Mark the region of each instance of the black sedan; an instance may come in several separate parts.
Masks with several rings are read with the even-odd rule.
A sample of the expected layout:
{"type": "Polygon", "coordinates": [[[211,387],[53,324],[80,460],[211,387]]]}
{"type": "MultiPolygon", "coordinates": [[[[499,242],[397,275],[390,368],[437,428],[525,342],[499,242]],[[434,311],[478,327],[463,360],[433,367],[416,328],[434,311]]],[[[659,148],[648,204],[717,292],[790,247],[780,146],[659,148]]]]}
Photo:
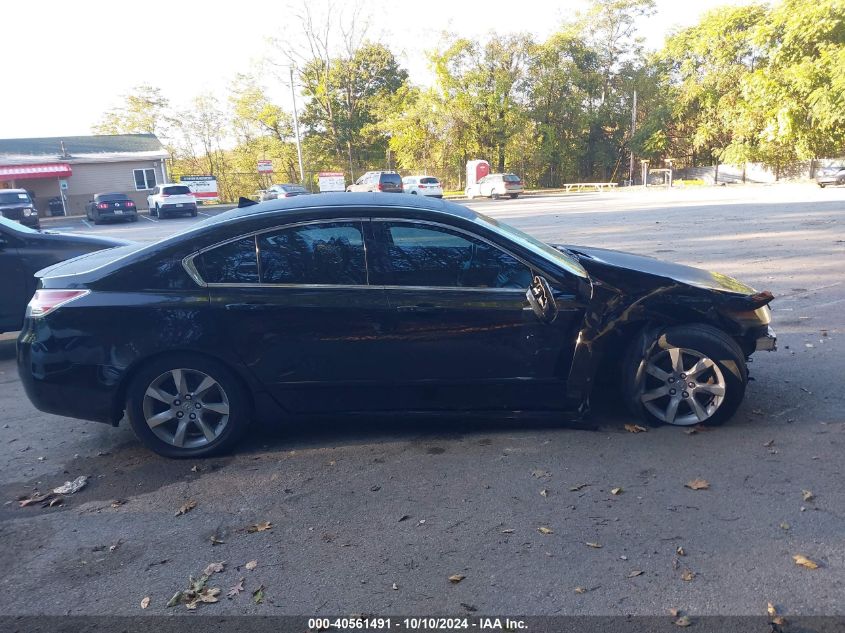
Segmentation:
{"type": "Polygon", "coordinates": [[[116,424],[125,416],[140,439],[154,451],[172,458],[207,455],[232,446],[254,419],[270,421],[315,414],[416,412],[420,414],[560,411],[576,418],[586,415],[598,377],[610,377],[632,409],[648,422],[684,425],[721,422],[735,413],[747,384],[746,357],[757,350],[775,348],[768,305],[773,296],[719,274],[620,252],[545,244],[509,226],[455,204],[416,196],[361,193],[308,196],[268,202],[226,212],[156,244],[103,251],[40,271],[41,288],[31,302],[18,344],[18,367],[27,395],[41,411],[116,424]]]}
{"type": "Polygon", "coordinates": [[[104,220],[117,221],[135,222],[139,219],[135,202],[127,195],[123,193],[97,193],[86,205],[86,218],[96,224],[101,224],[104,220]]]}
{"type": "Polygon", "coordinates": [[[5,218],[0,217],[0,332],[16,331],[21,329],[27,304],[36,289],[36,271],[61,261],[98,250],[128,244],[124,241],[100,237],[44,232],[37,231],[5,218]]]}

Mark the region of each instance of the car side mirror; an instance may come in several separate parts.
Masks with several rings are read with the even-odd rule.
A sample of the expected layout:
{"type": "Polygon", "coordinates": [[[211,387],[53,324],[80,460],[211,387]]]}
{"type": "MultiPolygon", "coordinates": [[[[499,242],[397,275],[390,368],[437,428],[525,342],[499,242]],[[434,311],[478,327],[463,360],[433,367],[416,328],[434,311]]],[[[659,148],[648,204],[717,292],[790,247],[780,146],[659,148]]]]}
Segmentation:
{"type": "Polygon", "coordinates": [[[535,275],[526,293],[526,297],[530,306],[539,320],[544,323],[552,323],[557,316],[558,310],[551,288],[545,278],[535,275]]]}

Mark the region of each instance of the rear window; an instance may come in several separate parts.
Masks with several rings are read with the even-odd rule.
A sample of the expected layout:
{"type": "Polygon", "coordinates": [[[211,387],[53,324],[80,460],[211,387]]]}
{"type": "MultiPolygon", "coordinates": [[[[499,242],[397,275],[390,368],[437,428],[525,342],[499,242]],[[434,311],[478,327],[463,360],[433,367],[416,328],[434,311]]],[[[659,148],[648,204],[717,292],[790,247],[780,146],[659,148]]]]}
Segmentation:
{"type": "Polygon", "coordinates": [[[30,203],[31,201],[27,193],[19,192],[0,192],[0,204],[9,204],[30,203]]]}
{"type": "Polygon", "coordinates": [[[107,194],[99,194],[95,196],[95,200],[99,202],[102,201],[120,201],[128,199],[126,195],[117,193],[111,193],[107,194]]]}
{"type": "Polygon", "coordinates": [[[504,176],[504,180],[508,182],[519,182],[520,178],[517,176],[513,174],[505,174],[504,176]]]}
{"type": "Polygon", "coordinates": [[[163,194],[172,195],[186,195],[191,193],[189,187],[180,185],[176,186],[163,187],[162,192],[163,194]]]}
{"type": "Polygon", "coordinates": [[[401,178],[399,174],[382,174],[380,181],[382,183],[392,183],[398,185],[402,184],[401,178]]]}
{"type": "Polygon", "coordinates": [[[428,184],[435,185],[439,184],[439,182],[437,178],[431,177],[420,178],[420,184],[428,184]]]}
{"type": "Polygon", "coordinates": [[[293,193],[303,193],[308,191],[304,187],[296,185],[286,185],[279,188],[285,191],[293,193]]]}

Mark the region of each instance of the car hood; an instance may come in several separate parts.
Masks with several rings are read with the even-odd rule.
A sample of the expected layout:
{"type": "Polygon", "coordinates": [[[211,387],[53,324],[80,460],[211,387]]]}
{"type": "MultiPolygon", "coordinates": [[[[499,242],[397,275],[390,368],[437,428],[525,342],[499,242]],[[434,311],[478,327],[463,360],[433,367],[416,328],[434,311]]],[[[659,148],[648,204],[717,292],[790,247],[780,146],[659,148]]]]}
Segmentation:
{"type": "Polygon", "coordinates": [[[600,268],[606,266],[636,274],[647,275],[669,279],[687,285],[705,289],[745,295],[755,293],[754,289],[731,277],[719,273],[675,263],[665,261],[651,257],[607,249],[569,245],[560,245],[554,244],[555,248],[575,256],[591,275],[595,272],[601,277],[600,268]]]}
{"type": "Polygon", "coordinates": [[[27,202],[16,202],[14,203],[0,203],[0,211],[7,210],[14,210],[28,208],[32,208],[34,204],[27,202]]]}

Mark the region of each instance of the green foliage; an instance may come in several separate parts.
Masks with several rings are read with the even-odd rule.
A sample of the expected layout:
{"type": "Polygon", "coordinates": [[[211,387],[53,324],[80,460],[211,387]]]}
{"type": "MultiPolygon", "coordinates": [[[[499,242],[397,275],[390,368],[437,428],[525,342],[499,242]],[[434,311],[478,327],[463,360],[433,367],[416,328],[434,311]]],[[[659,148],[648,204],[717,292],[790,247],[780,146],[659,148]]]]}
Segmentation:
{"type": "Polygon", "coordinates": [[[121,95],[119,100],[123,105],[111,109],[105,112],[100,122],[93,127],[93,133],[98,134],[161,134],[165,133],[171,122],[168,114],[169,102],[161,93],[160,89],[145,84],[134,87],[128,94],[121,95]]]}

